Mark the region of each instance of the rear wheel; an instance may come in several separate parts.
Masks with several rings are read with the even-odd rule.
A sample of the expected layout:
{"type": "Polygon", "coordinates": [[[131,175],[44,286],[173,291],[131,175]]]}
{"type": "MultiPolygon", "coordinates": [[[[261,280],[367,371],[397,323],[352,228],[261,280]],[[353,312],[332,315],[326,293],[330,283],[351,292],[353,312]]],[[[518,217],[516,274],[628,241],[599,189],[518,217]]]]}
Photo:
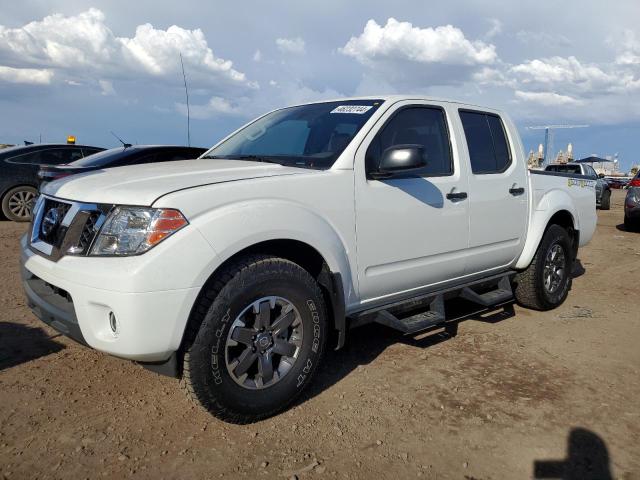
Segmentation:
{"type": "Polygon", "coordinates": [[[610,206],[611,192],[610,190],[605,190],[607,191],[603,192],[600,205],[600,209],[603,210],[610,210],[610,206]]]}
{"type": "Polygon", "coordinates": [[[624,224],[625,230],[629,232],[633,232],[639,230],[640,228],[640,221],[636,219],[637,220],[634,220],[625,215],[624,220],[624,224]]]}
{"type": "Polygon", "coordinates": [[[515,296],[518,303],[525,307],[540,310],[549,310],[555,308],[563,303],[567,296],[572,284],[571,270],[573,263],[573,256],[570,236],[565,229],[557,225],[551,225],[546,231],[531,263],[527,269],[517,274],[514,280],[515,286],[515,296]]]}
{"type": "Polygon", "coordinates": [[[38,193],[34,187],[25,185],[12,188],[4,195],[2,202],[2,212],[7,219],[18,222],[25,222],[30,221],[31,217],[32,209],[38,193]]]}
{"type": "Polygon", "coordinates": [[[188,394],[212,414],[223,420],[235,423],[250,423],[278,413],[292,403],[310,381],[320,363],[325,347],[327,332],[325,307],[321,291],[311,275],[296,264],[281,258],[265,256],[251,256],[226,269],[201,295],[187,333],[187,345],[184,356],[182,383],[188,394]]]}

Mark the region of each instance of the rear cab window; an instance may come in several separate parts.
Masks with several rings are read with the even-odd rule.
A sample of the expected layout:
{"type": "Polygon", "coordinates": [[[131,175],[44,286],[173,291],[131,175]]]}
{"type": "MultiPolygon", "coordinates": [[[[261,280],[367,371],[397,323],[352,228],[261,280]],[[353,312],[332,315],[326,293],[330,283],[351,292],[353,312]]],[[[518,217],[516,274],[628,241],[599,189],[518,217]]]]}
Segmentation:
{"type": "Polygon", "coordinates": [[[513,162],[503,122],[497,114],[473,110],[460,109],[459,113],[466,139],[472,170],[473,174],[495,174],[505,172],[513,162]]]}

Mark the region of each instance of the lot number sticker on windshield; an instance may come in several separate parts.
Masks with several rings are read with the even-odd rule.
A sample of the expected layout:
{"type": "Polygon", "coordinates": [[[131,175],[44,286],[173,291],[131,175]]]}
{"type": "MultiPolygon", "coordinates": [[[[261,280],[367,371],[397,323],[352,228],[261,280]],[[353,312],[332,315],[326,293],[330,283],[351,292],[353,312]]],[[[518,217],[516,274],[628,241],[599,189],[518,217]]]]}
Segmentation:
{"type": "Polygon", "coordinates": [[[337,107],[329,113],[336,113],[357,114],[363,114],[372,108],[372,106],[362,105],[342,105],[337,107]]]}

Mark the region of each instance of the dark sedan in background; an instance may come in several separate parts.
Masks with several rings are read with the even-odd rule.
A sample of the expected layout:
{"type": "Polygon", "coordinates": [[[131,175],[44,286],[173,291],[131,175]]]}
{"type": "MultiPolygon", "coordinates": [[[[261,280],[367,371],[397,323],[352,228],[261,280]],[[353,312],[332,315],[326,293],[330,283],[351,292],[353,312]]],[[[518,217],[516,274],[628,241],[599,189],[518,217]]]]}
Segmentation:
{"type": "Polygon", "coordinates": [[[624,219],[625,230],[630,231],[640,231],[640,170],[628,184],[628,188],[625,200],[624,210],[625,214],[624,219]]]}
{"type": "Polygon", "coordinates": [[[31,144],[33,145],[11,147],[0,150],[0,197],[2,214],[8,219],[15,221],[30,221],[32,203],[37,195],[38,179],[37,174],[42,165],[56,165],[70,163],[104,150],[103,148],[83,145],[69,144],[31,144]]]}
{"type": "Polygon", "coordinates": [[[177,146],[143,145],[128,146],[113,148],[65,165],[49,166],[43,166],[38,173],[41,187],[48,182],[71,175],[127,165],[142,164],[191,159],[197,158],[205,152],[205,148],[177,146]]]}

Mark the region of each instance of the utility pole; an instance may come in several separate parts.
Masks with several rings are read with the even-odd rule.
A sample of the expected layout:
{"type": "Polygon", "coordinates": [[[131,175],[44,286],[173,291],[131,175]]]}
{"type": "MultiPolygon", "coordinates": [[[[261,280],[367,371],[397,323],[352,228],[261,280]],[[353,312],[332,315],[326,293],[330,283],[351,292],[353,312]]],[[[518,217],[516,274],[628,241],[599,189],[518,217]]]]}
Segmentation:
{"type": "Polygon", "coordinates": [[[545,129],[544,157],[542,166],[545,166],[548,162],[552,154],[551,150],[553,149],[554,135],[554,130],[558,129],[579,128],[586,128],[590,126],[588,125],[562,124],[552,124],[554,125],[549,125],[527,126],[526,128],[530,130],[540,130],[545,129]]]}

